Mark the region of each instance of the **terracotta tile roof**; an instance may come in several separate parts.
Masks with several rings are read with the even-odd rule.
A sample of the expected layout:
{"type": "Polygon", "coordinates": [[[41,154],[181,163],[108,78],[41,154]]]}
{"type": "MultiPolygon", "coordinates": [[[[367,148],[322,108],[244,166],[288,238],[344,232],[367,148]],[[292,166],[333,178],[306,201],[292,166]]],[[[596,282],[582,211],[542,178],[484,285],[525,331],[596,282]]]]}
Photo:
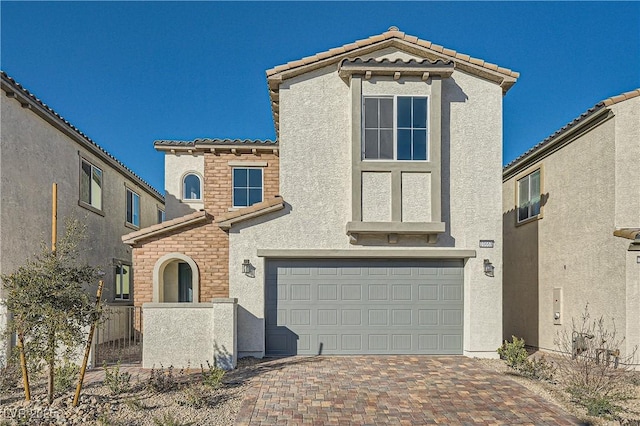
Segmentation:
{"type": "Polygon", "coordinates": [[[613,234],[615,236],[633,240],[638,240],[636,241],[640,242],[640,228],[621,228],[614,231],[613,234]]]}
{"type": "Polygon", "coordinates": [[[279,86],[282,81],[308,71],[329,65],[345,58],[367,54],[387,47],[394,46],[419,55],[427,55],[435,59],[454,62],[456,67],[491,80],[501,85],[505,94],[519,77],[519,73],[468,55],[451,50],[414,36],[408,35],[394,27],[390,27],[388,31],[332,49],[275,67],[266,71],[276,135],[279,135],[279,86]]]}
{"type": "Polygon", "coordinates": [[[606,106],[610,106],[617,103],[636,97],[640,96],[640,88],[606,99],[601,102],[602,103],[606,106]]]}
{"type": "Polygon", "coordinates": [[[503,169],[503,177],[507,172],[512,173],[515,166],[524,160],[538,152],[547,146],[555,142],[558,138],[577,126],[596,113],[610,106],[632,98],[640,96],[640,89],[636,89],[631,91],[615,96],[606,99],[599,102],[562,127],[546,138],[542,141],[538,143],[506,165],[503,169]]]}
{"type": "Polygon", "coordinates": [[[4,71],[0,71],[1,77],[1,86],[7,95],[20,93],[24,99],[19,101],[25,100],[40,108],[40,112],[47,115],[50,123],[62,127],[69,133],[75,137],[76,141],[100,157],[104,161],[111,165],[122,173],[126,177],[132,180],[164,203],[164,197],[161,193],[130,169],[123,163],[112,155],[77,128],[29,91],[4,71]]]}
{"type": "Polygon", "coordinates": [[[221,228],[226,230],[232,227],[234,224],[275,211],[280,210],[284,208],[284,199],[280,196],[276,196],[272,198],[245,208],[223,214],[216,217],[216,222],[221,228]]]}
{"type": "Polygon", "coordinates": [[[446,56],[442,59],[456,59],[473,63],[516,79],[519,77],[519,73],[484,61],[455,51],[456,50],[446,49],[429,41],[422,40],[415,36],[408,35],[394,27],[392,27],[384,33],[360,40],[307,57],[300,60],[290,62],[286,64],[277,66],[271,69],[266,71],[268,77],[281,72],[343,54],[364,47],[370,46],[387,40],[396,39],[441,53],[446,56]]]}
{"type": "Polygon", "coordinates": [[[154,225],[130,233],[122,236],[123,243],[132,245],[135,244],[141,240],[165,233],[181,229],[187,226],[206,222],[212,219],[212,216],[208,214],[204,209],[190,214],[154,225]]]}
{"type": "Polygon", "coordinates": [[[278,145],[278,141],[266,140],[238,139],[228,139],[206,138],[199,138],[192,141],[168,140],[158,140],[154,141],[154,146],[195,146],[197,144],[230,145],[262,145],[267,146],[278,145]]]}
{"type": "Polygon", "coordinates": [[[235,139],[215,139],[201,138],[190,141],[168,140],[155,140],[154,145],[155,149],[161,151],[185,151],[190,153],[197,152],[201,152],[215,150],[223,150],[227,149],[232,151],[236,149],[245,150],[265,150],[277,150],[279,145],[277,141],[265,140],[235,139]]]}

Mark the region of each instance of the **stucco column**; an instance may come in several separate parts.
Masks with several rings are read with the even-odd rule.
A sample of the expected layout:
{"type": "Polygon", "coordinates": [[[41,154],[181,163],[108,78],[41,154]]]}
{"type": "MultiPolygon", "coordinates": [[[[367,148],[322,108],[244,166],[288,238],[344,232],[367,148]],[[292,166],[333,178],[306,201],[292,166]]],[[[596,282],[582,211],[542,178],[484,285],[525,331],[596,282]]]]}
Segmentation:
{"type": "Polygon", "coordinates": [[[213,306],[213,349],[214,359],[217,366],[226,370],[230,370],[235,368],[237,364],[237,298],[216,298],[212,300],[213,306]]]}
{"type": "MultiPolygon", "coordinates": [[[[626,335],[626,349],[628,354],[635,346],[640,347],[640,263],[638,259],[640,259],[640,251],[634,251],[630,250],[626,252],[626,335]]],[[[636,353],[636,358],[633,362],[640,365],[640,355],[636,353]]]]}

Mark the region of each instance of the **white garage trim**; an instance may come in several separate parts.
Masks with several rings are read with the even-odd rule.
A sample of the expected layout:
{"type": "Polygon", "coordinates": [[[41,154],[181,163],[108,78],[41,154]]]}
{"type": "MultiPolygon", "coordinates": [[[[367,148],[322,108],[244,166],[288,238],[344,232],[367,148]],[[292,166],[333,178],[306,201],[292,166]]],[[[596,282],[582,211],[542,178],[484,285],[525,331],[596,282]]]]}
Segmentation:
{"type": "Polygon", "coordinates": [[[360,250],[342,249],[257,249],[257,257],[280,258],[405,258],[426,258],[449,259],[463,259],[476,257],[476,251],[469,249],[441,248],[432,248],[428,249],[364,249],[360,250]]]}

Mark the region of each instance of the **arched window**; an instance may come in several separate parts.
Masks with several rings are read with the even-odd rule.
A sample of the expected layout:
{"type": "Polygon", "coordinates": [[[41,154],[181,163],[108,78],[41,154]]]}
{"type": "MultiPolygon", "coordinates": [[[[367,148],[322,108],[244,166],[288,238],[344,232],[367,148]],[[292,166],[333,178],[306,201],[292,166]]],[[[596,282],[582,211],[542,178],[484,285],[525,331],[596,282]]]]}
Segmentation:
{"type": "Polygon", "coordinates": [[[200,177],[195,174],[186,174],[183,180],[183,199],[190,199],[197,200],[201,199],[201,184],[200,177]]]}

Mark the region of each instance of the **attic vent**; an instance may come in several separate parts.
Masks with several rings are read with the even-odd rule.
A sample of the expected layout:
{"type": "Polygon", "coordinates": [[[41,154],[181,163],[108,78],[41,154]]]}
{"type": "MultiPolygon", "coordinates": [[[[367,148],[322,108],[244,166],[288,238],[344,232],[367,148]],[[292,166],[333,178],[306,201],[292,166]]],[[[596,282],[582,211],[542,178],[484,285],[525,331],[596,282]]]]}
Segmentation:
{"type": "Polygon", "coordinates": [[[399,28],[395,26],[392,26],[388,28],[388,31],[399,31],[399,28]]]}

